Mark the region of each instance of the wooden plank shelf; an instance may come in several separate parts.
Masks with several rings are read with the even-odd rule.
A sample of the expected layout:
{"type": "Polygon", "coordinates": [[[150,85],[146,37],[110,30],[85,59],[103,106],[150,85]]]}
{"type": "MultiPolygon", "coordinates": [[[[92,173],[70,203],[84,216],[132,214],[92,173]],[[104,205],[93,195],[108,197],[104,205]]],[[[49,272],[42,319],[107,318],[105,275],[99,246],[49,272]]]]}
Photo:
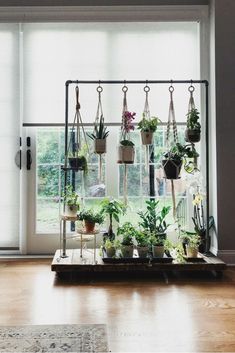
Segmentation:
{"type": "Polygon", "coordinates": [[[226,264],[217,257],[212,255],[206,256],[201,254],[197,259],[186,259],[186,262],[181,264],[172,262],[139,262],[141,263],[135,262],[129,263],[125,262],[109,263],[103,262],[102,258],[99,254],[99,250],[96,248],[96,261],[94,264],[93,250],[83,250],[83,257],[80,256],[80,249],[67,249],[67,258],[60,258],[60,250],[57,250],[51,265],[51,270],[60,273],[66,272],[87,273],[135,273],[153,273],[161,271],[213,271],[221,273],[226,269],[226,264]]]}

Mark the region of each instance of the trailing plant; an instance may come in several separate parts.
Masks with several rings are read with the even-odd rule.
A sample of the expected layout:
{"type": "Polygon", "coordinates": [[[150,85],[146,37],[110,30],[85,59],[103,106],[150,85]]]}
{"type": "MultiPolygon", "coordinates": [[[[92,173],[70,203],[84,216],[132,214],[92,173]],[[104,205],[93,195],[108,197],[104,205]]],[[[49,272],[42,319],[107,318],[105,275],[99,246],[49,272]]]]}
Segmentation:
{"type": "Polygon", "coordinates": [[[169,252],[172,257],[173,257],[175,262],[178,263],[184,263],[186,262],[185,257],[184,249],[182,244],[183,243],[179,242],[175,244],[169,240],[167,239],[165,242],[164,246],[167,252],[169,252]]]}
{"type": "Polygon", "coordinates": [[[154,132],[156,131],[158,126],[161,121],[158,117],[154,117],[146,118],[146,114],[144,112],[143,115],[142,119],[138,124],[138,129],[143,132],[154,132]]]}
{"type": "Polygon", "coordinates": [[[115,219],[118,223],[120,215],[124,215],[126,211],[126,207],[121,201],[114,199],[107,199],[109,198],[102,200],[101,205],[101,212],[102,214],[106,214],[109,218],[109,225],[108,232],[107,234],[110,240],[114,239],[113,224],[113,219],[115,219]]]}
{"type": "Polygon", "coordinates": [[[153,235],[158,235],[166,232],[167,229],[169,225],[167,224],[165,219],[169,212],[171,207],[169,206],[165,207],[164,205],[160,210],[159,207],[159,200],[155,201],[156,200],[147,200],[146,202],[146,206],[147,210],[145,212],[143,211],[138,212],[139,217],[140,215],[141,221],[139,222],[139,226],[143,228],[144,230],[149,232],[153,235]]]}
{"type": "Polygon", "coordinates": [[[109,132],[108,130],[107,132],[107,128],[104,123],[104,118],[102,114],[99,120],[98,124],[95,124],[93,133],[87,133],[88,137],[89,137],[93,140],[100,139],[104,139],[108,136],[109,132]]]}
{"type": "Polygon", "coordinates": [[[82,209],[78,214],[78,220],[83,221],[83,220],[86,221],[93,223],[95,223],[99,224],[103,223],[104,219],[104,217],[102,213],[98,212],[94,212],[94,210],[90,209],[82,209]]]}
{"type": "Polygon", "coordinates": [[[69,206],[79,206],[79,196],[73,189],[71,185],[68,185],[67,184],[65,193],[62,194],[63,199],[65,204],[69,206]]]}
{"type": "Polygon", "coordinates": [[[199,114],[200,114],[196,108],[192,108],[187,114],[187,128],[193,130],[197,131],[199,134],[201,131],[201,125],[199,121],[199,114]]]}
{"type": "Polygon", "coordinates": [[[80,149],[77,149],[68,153],[68,157],[69,159],[76,158],[80,160],[80,162],[83,167],[84,174],[87,174],[88,172],[88,165],[87,160],[89,153],[88,147],[87,144],[83,144],[80,149]]]}

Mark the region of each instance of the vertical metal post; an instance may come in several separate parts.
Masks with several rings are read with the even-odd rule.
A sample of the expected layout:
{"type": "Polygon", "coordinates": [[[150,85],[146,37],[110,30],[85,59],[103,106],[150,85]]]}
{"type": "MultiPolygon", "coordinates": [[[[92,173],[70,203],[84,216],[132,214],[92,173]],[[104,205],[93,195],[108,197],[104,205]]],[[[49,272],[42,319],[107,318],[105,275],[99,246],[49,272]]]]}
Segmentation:
{"type": "Polygon", "coordinates": [[[154,199],[155,195],[155,177],[154,162],[154,147],[155,146],[151,145],[147,147],[150,149],[149,160],[150,160],[149,171],[149,185],[150,195],[150,199],[154,199]]]}
{"type": "MultiPolygon", "coordinates": [[[[69,88],[69,84],[70,83],[66,82],[65,89],[65,148],[64,159],[65,157],[64,164],[64,168],[65,166],[64,173],[64,196],[66,192],[67,182],[67,173],[68,157],[67,153],[68,145],[68,100],[69,88]]],[[[67,221],[63,220],[63,224],[62,231],[63,235],[62,240],[62,258],[67,257],[66,252],[66,222],[67,221]]],[[[65,202],[63,205],[63,213],[65,210],[65,202]]]]}
{"type": "Polygon", "coordinates": [[[210,245],[209,224],[210,208],[209,210],[210,204],[209,189],[209,167],[210,169],[209,162],[209,82],[205,80],[205,102],[206,106],[205,117],[205,129],[206,149],[206,252],[209,252],[210,245]]]}

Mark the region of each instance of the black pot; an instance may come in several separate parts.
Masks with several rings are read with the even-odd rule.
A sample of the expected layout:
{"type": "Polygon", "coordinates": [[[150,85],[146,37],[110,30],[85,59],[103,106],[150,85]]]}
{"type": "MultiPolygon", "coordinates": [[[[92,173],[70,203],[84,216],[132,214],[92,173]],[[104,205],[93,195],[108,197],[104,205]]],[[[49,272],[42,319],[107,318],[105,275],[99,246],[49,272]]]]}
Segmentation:
{"type": "Polygon", "coordinates": [[[185,131],[185,141],[187,142],[194,143],[199,142],[201,137],[201,133],[200,132],[196,130],[190,129],[187,128],[185,131]]]}
{"type": "Polygon", "coordinates": [[[166,159],[162,161],[165,177],[167,179],[179,179],[179,177],[181,170],[182,164],[182,160],[172,158],[170,159],[166,159]]]}
{"type": "Polygon", "coordinates": [[[86,161],[85,157],[70,157],[72,158],[68,158],[69,164],[72,169],[76,171],[81,170],[85,170],[86,165],[86,161]]]}
{"type": "Polygon", "coordinates": [[[199,246],[199,252],[201,253],[205,253],[210,247],[210,237],[207,241],[206,234],[206,230],[203,230],[198,233],[199,237],[200,235],[201,241],[201,242],[199,246]],[[208,245],[207,243],[208,241],[208,245]]]}

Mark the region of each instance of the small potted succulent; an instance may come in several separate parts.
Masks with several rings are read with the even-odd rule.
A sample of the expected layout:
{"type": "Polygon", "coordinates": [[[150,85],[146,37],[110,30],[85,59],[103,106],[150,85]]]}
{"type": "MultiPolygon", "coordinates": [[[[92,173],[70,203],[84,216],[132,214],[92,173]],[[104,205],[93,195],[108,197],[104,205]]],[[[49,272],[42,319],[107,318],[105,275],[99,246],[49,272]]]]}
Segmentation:
{"type": "Polygon", "coordinates": [[[187,257],[192,258],[196,258],[198,257],[199,247],[201,240],[200,236],[195,232],[195,233],[193,232],[183,231],[180,237],[180,238],[186,246],[186,251],[187,257]]]}
{"type": "Polygon", "coordinates": [[[95,153],[100,154],[106,153],[106,139],[109,133],[109,131],[107,131],[107,127],[105,127],[104,122],[104,118],[102,114],[99,119],[99,122],[96,124],[95,125],[93,133],[87,133],[87,134],[94,142],[94,149],[95,153]]]}
{"type": "Polygon", "coordinates": [[[114,221],[119,222],[119,216],[125,214],[126,208],[126,206],[119,200],[105,198],[107,199],[102,200],[101,205],[101,214],[106,215],[107,215],[109,219],[109,223],[108,232],[104,234],[104,241],[105,241],[107,237],[110,241],[114,240],[115,236],[113,229],[113,219],[114,221]]]}
{"type": "Polygon", "coordinates": [[[148,232],[140,231],[136,231],[135,240],[136,238],[137,245],[137,249],[139,257],[147,257],[149,253],[150,241],[150,237],[148,232]]]}
{"type": "Polygon", "coordinates": [[[133,257],[134,245],[134,240],[136,235],[136,231],[132,224],[129,222],[125,222],[123,225],[118,227],[117,231],[117,235],[120,236],[121,236],[120,246],[121,252],[123,257],[133,257]]]}
{"type": "Polygon", "coordinates": [[[184,168],[188,173],[192,173],[196,170],[198,170],[197,167],[197,159],[199,155],[198,154],[194,146],[190,144],[186,145],[183,145],[179,143],[176,143],[176,144],[172,146],[168,152],[164,154],[163,161],[162,159],[162,164],[166,180],[167,179],[172,179],[170,180],[178,179],[180,176],[181,169],[183,164],[185,161],[184,168]]]}
{"type": "Polygon", "coordinates": [[[188,112],[187,117],[187,127],[185,131],[185,140],[186,142],[195,143],[200,141],[201,135],[201,125],[199,121],[199,113],[197,109],[195,108],[193,108],[188,112]]]}
{"type": "Polygon", "coordinates": [[[65,207],[64,214],[67,217],[77,217],[77,215],[79,207],[79,196],[73,189],[71,185],[68,185],[67,184],[65,193],[63,194],[63,198],[65,207]]]}
{"type": "Polygon", "coordinates": [[[121,140],[118,149],[118,163],[134,164],[135,152],[134,144],[130,139],[130,132],[134,130],[134,126],[133,121],[135,118],[136,113],[132,113],[126,110],[123,114],[122,121],[122,125],[121,140]]]}
{"type": "Polygon", "coordinates": [[[146,118],[146,114],[144,112],[143,115],[142,119],[138,124],[138,128],[141,132],[141,137],[143,146],[144,145],[151,145],[153,142],[153,136],[154,132],[157,130],[158,124],[162,121],[157,117],[150,117],[150,119],[146,118]]]}
{"type": "Polygon", "coordinates": [[[95,225],[96,224],[102,224],[104,220],[104,219],[103,215],[99,212],[94,212],[94,210],[90,209],[84,209],[80,211],[78,215],[78,220],[83,221],[84,221],[84,223],[85,229],[87,233],[92,232],[94,231],[95,225]]]}

